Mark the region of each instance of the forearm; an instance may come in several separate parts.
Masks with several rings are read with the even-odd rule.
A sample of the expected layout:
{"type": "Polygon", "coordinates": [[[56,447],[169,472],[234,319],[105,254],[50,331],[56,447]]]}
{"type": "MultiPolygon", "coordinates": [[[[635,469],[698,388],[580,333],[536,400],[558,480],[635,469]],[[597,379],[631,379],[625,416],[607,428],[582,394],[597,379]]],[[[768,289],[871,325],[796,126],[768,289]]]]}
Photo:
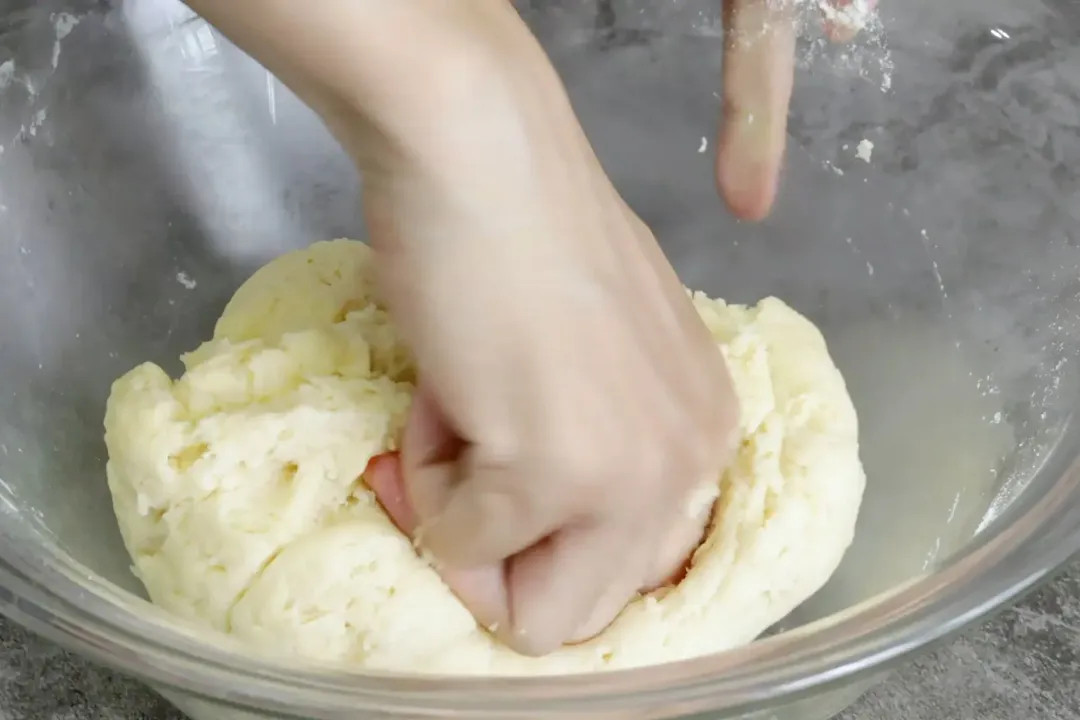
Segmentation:
{"type": "Polygon", "coordinates": [[[393,74],[404,73],[425,60],[423,47],[403,43],[410,18],[417,10],[417,3],[388,0],[305,0],[186,0],[191,8],[270,70],[292,84],[304,86],[314,83],[322,90],[344,95],[356,92],[378,92],[382,87],[381,79],[393,74]]]}
{"type": "Polygon", "coordinates": [[[460,97],[467,83],[483,82],[481,76],[499,63],[500,47],[513,43],[509,36],[524,29],[508,0],[256,0],[185,0],[191,8],[279,78],[322,116],[352,153],[357,121],[385,135],[414,135],[424,129],[410,125],[434,122],[436,113],[446,109],[448,93],[460,97]]]}

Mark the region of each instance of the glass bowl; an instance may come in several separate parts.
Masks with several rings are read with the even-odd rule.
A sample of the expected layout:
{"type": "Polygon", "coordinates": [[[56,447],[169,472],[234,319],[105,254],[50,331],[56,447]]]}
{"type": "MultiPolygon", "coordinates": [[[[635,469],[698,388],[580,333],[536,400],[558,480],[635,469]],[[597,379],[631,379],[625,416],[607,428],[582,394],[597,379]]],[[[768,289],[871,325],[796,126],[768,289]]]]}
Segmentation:
{"type": "Polygon", "coordinates": [[[520,4],[560,69],[602,160],[629,202],[652,225],[686,284],[740,302],[778,294],[820,324],[860,411],[868,487],[855,544],[831,582],[763,640],[729,653],[640,671],[571,678],[475,681],[375,675],[249,658],[226,638],[205,638],[145,603],[120,541],[104,477],[103,406],[112,380],[145,359],[176,371],[178,355],[207,337],[229,294],[262,262],[314,240],[363,235],[353,169],[312,114],[276,81],[175,1],[12,0],[0,16],[0,610],[34,630],[149,683],[198,720],[344,717],[611,718],[705,717],[818,720],[839,711],[899,660],[983,617],[1043,580],[1080,548],[1080,473],[1077,469],[1080,324],[1080,13],[1072,0],[884,0],[881,20],[849,46],[831,46],[809,22],[801,41],[786,165],[778,208],[764,223],[740,225],[727,214],[714,189],[711,141],[717,121],[722,38],[717,0],[585,0],[520,4]]]}

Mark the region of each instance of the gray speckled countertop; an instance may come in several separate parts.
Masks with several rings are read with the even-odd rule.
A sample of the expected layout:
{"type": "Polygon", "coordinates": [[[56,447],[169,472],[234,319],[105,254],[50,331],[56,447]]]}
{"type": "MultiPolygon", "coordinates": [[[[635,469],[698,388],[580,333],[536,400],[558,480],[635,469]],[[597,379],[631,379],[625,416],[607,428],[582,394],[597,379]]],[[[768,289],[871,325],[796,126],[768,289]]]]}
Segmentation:
{"type": "MultiPolygon", "coordinates": [[[[840,717],[844,720],[1080,720],[1080,561],[1069,571],[1016,607],[931,654],[911,662],[840,717]]],[[[47,641],[32,636],[0,618],[0,720],[181,720],[181,715],[144,686],[68,654],[47,641]]]]}

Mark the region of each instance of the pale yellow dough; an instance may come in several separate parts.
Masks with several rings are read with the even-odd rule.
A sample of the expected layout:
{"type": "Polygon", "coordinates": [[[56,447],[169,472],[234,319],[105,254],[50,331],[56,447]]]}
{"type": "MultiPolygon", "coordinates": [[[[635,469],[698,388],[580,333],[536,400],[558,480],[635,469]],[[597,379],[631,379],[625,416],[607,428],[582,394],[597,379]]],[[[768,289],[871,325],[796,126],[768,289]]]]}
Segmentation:
{"type": "Polygon", "coordinates": [[[576,673],[654,664],[713,653],[749,642],[825,584],[851,542],[864,486],[855,410],[820,333],[810,322],[775,298],[748,309],[694,294],[694,303],[728,359],[742,407],[742,440],[734,466],[720,478],[714,519],[685,579],[675,587],[634,600],[602,636],[539,659],[520,657],[499,644],[477,624],[383,512],[359,477],[373,455],[395,447],[410,402],[413,374],[409,353],[400,345],[386,314],[371,298],[370,251],[358,242],[338,239],[285,255],[257,272],[235,295],[217,325],[214,338],[184,358],[186,373],[175,382],[153,363],[139,366],[114,383],[105,418],[109,484],[121,530],[138,575],[155,603],[210,630],[230,633],[258,653],[279,653],[381,670],[475,675],[576,673]]]}

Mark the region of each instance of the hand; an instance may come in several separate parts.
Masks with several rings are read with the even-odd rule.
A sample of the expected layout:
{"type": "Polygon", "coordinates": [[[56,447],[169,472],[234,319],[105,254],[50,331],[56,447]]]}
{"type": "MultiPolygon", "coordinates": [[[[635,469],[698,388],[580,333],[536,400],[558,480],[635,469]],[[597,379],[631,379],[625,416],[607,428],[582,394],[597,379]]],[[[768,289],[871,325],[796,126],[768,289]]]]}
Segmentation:
{"type": "Polygon", "coordinates": [[[519,652],[540,654],[603,630],[637,591],[659,585],[679,569],[702,535],[719,475],[733,450],[738,408],[724,360],[650,231],[619,197],[595,158],[554,69],[511,5],[503,0],[307,0],[188,0],[195,9],[284,81],[319,114],[355,159],[363,175],[365,214],[386,302],[417,359],[422,380],[405,434],[401,463],[376,463],[368,479],[396,520],[436,559],[445,578],[478,619],[519,652]]]}
{"type": "MultiPolygon", "coordinates": [[[[553,68],[511,6],[503,0],[310,0],[301,7],[289,0],[189,0],[199,11],[287,83],[322,116],[363,172],[366,219],[379,259],[384,295],[417,358],[422,378],[399,458],[375,461],[367,478],[395,520],[438,560],[444,577],[477,618],[518,651],[539,654],[603,630],[634,593],[664,583],[678,572],[708,521],[709,503],[691,503],[697,487],[714,482],[731,454],[738,408],[724,362],[648,229],[619,198],[589,147],[553,68]]],[[[762,217],[772,203],[783,147],[794,50],[794,26],[769,0],[727,0],[728,56],[725,66],[725,111],[717,175],[731,206],[743,217],[762,217]]]]}
{"type": "Polygon", "coordinates": [[[509,3],[468,1],[485,42],[473,46],[473,65],[458,65],[454,89],[399,100],[409,132],[344,141],[347,147],[363,147],[365,211],[385,298],[417,359],[421,378],[399,460],[381,459],[365,475],[391,515],[438,563],[443,576],[479,620],[521,653],[543,654],[566,642],[586,639],[606,627],[635,593],[662,584],[678,571],[699,541],[712,503],[693,503],[695,490],[715,484],[732,450],[738,405],[721,355],[649,230],[630,210],[607,179],[582,132],[554,70],[509,3]]]}
{"type": "MultiPolygon", "coordinates": [[[[795,16],[793,0],[724,0],[725,54],[723,65],[723,114],[716,161],[717,183],[731,211],[741,219],[760,220],[768,214],[775,199],[786,140],[786,122],[792,87],[795,53],[795,16]]],[[[826,33],[834,42],[849,41],[860,29],[877,0],[815,0],[823,11],[826,33]]]]}

